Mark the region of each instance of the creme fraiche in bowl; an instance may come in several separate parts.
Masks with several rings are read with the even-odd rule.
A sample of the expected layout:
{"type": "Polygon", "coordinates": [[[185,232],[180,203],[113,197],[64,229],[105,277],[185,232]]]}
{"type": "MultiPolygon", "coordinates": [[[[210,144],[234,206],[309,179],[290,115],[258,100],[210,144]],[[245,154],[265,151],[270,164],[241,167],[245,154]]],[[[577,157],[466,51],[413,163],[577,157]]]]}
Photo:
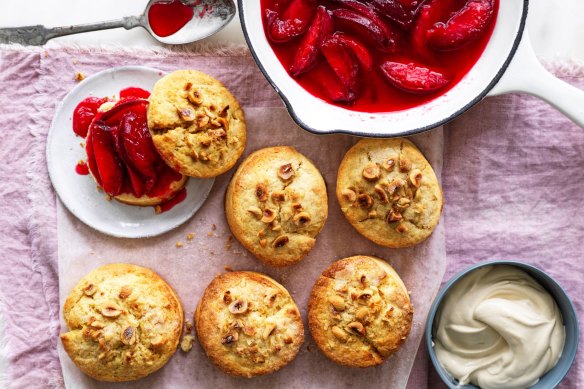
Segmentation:
{"type": "Polygon", "coordinates": [[[560,286],[548,275],[540,269],[524,263],[508,261],[496,261],[478,264],[460,273],[451,279],[437,296],[430,310],[425,337],[431,359],[440,377],[451,388],[511,389],[528,388],[553,388],[564,378],[574,361],[578,342],[578,322],[575,310],[569,298],[560,286]]]}

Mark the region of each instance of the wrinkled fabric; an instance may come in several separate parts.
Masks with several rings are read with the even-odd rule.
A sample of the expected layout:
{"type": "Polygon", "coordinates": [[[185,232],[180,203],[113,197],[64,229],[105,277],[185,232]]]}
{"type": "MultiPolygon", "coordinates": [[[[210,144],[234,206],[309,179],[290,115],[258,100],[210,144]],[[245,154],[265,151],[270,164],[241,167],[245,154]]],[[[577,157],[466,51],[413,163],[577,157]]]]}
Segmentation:
{"type": "MultiPolygon", "coordinates": [[[[584,158],[584,131],[541,101],[527,96],[510,95],[486,100],[444,128],[444,166],[442,178],[446,202],[443,219],[448,263],[446,280],[458,271],[479,261],[491,259],[509,259],[527,262],[546,270],[564,287],[573,300],[579,315],[583,312],[584,286],[580,281],[584,272],[584,218],[580,209],[583,198],[584,158]]],[[[10,387],[62,387],[61,370],[56,350],[59,330],[59,319],[55,196],[48,177],[45,157],[46,135],[56,102],[64,95],[51,93],[53,89],[64,90],[62,85],[74,86],[73,75],[87,64],[93,69],[130,64],[139,64],[173,70],[179,63],[187,68],[193,53],[161,51],[138,54],[124,50],[112,51],[110,56],[94,56],[91,50],[74,48],[32,49],[4,46],[0,50],[0,111],[3,121],[0,137],[0,199],[1,266],[0,279],[0,309],[5,321],[4,341],[0,346],[9,366],[6,374],[10,387]]],[[[266,82],[258,83],[243,72],[224,72],[222,79],[228,87],[238,83],[250,89],[242,99],[242,105],[269,106],[278,98],[266,82]]],[[[407,388],[443,387],[430,365],[422,346],[407,388]]],[[[247,53],[210,58],[206,65],[257,71],[247,53]]],[[[584,89],[584,69],[577,66],[559,66],[554,71],[570,82],[584,89]]],[[[576,362],[560,388],[574,388],[582,385],[582,344],[576,362]]]]}

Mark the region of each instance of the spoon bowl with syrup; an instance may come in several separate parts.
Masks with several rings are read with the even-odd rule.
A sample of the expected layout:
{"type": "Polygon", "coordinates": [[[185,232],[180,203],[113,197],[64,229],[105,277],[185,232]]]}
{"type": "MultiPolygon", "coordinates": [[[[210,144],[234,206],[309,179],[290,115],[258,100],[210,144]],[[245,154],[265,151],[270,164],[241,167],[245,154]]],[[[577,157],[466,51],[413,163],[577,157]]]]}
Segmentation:
{"type": "Polygon", "coordinates": [[[62,36],[94,31],[118,28],[123,28],[127,30],[137,27],[145,28],[156,40],[166,44],[182,44],[194,42],[208,37],[225,27],[233,18],[236,12],[236,7],[233,0],[150,0],[147,5],[142,15],[125,17],[117,20],[88,24],[49,28],[39,25],[20,27],[0,28],[0,43],[15,43],[27,45],[42,45],[51,39],[62,36]]]}

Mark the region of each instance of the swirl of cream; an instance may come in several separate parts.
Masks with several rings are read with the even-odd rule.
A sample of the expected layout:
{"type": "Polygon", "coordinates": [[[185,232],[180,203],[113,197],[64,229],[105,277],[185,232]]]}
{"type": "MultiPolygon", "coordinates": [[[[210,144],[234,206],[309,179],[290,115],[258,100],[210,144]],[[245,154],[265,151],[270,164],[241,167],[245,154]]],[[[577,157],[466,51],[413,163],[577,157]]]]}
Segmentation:
{"type": "Polygon", "coordinates": [[[434,346],[436,354],[443,368],[462,384],[471,383],[483,389],[510,389],[527,388],[536,384],[541,376],[555,366],[561,355],[565,339],[565,332],[560,311],[552,296],[538,283],[524,271],[509,265],[484,266],[469,273],[454,285],[442,301],[434,326],[434,346]]]}

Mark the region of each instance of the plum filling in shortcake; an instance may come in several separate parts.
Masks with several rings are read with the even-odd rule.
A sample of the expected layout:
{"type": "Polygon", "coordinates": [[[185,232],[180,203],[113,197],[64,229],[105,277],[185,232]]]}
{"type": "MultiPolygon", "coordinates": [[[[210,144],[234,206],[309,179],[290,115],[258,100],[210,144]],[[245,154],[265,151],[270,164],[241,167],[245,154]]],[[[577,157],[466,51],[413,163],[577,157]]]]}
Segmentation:
{"type": "Polygon", "coordinates": [[[153,144],[147,124],[147,112],[149,92],[138,88],[128,88],[121,91],[118,100],[104,98],[88,97],[76,107],[73,118],[73,131],[80,136],[85,136],[86,142],[87,165],[91,174],[99,186],[108,195],[122,202],[133,205],[157,205],[173,198],[184,186],[187,178],[164,163],[153,144]]]}

